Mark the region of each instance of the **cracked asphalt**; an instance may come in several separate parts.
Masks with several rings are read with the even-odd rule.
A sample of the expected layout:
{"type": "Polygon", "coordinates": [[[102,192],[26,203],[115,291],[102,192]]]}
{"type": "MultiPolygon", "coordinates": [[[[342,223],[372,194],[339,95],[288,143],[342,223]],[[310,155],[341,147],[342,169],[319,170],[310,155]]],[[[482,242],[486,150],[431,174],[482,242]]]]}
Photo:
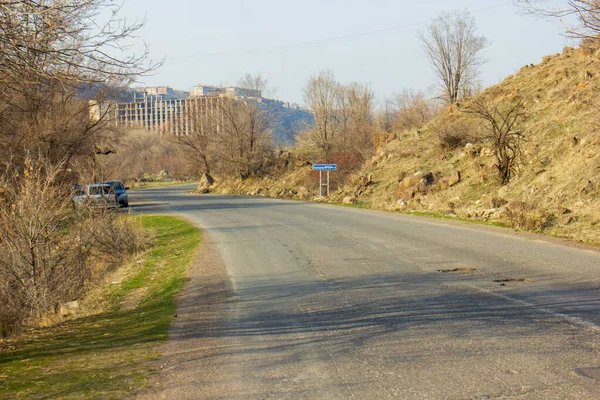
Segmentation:
{"type": "Polygon", "coordinates": [[[160,371],[139,399],[579,399],[600,399],[600,253],[595,249],[543,237],[484,226],[327,205],[261,198],[189,194],[192,185],[130,192],[133,211],[179,215],[198,225],[206,234],[199,257],[181,298],[177,317],[157,366],[160,371]]]}

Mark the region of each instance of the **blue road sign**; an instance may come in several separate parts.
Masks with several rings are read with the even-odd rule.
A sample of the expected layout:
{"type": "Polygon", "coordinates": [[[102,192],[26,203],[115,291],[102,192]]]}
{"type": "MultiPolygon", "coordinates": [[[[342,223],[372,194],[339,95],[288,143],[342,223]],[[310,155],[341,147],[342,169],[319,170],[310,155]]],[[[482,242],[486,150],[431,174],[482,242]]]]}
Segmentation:
{"type": "Polygon", "coordinates": [[[333,171],[337,170],[337,164],[313,164],[312,169],[316,171],[333,171]]]}

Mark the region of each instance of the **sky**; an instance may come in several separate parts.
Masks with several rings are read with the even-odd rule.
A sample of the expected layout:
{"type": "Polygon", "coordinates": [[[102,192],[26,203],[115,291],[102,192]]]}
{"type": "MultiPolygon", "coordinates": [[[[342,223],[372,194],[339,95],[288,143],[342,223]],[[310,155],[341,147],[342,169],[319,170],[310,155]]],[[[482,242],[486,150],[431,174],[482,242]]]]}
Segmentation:
{"type": "Polygon", "coordinates": [[[137,86],[167,85],[180,90],[191,90],[194,85],[235,85],[245,73],[260,73],[275,90],[274,98],[304,105],[303,89],[310,78],[323,70],[332,70],[337,80],[343,83],[359,82],[370,85],[380,103],[387,97],[406,88],[432,93],[435,77],[418,38],[418,32],[443,11],[468,10],[476,20],[479,34],[485,36],[491,43],[482,56],[487,62],[481,68],[481,79],[485,87],[496,84],[525,65],[540,62],[543,56],[561,52],[564,46],[574,44],[562,35],[564,28],[561,21],[543,19],[521,13],[512,1],[503,0],[267,0],[124,0],[120,15],[130,21],[146,19],[145,26],[139,31],[133,50],[140,52],[145,42],[153,60],[165,59],[162,67],[151,76],[143,77],[137,86]]]}

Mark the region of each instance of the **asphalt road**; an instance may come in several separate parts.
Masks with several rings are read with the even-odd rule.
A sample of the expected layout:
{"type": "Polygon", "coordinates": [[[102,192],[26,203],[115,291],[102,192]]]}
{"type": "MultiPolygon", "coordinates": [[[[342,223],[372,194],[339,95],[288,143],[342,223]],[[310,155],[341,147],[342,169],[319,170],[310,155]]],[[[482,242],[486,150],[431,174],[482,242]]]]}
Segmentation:
{"type": "Polygon", "coordinates": [[[134,212],[177,213],[201,227],[207,234],[207,254],[212,252],[213,267],[222,261],[226,274],[219,287],[213,284],[215,272],[203,274],[200,264],[186,291],[172,335],[160,382],[145,398],[298,399],[600,399],[600,252],[510,230],[326,205],[248,197],[203,196],[186,193],[187,186],[130,192],[134,212]]]}

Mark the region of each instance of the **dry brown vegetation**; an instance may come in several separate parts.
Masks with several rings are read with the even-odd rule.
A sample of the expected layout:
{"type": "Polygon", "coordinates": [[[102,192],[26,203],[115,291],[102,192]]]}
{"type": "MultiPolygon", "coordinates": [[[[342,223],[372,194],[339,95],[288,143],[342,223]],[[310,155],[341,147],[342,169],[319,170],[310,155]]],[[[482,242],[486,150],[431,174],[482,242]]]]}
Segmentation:
{"type": "Polygon", "coordinates": [[[273,144],[271,129],[273,118],[270,112],[252,100],[243,100],[223,97],[218,98],[212,110],[192,116],[192,128],[189,135],[180,136],[176,138],[191,167],[197,175],[205,174],[212,180],[212,174],[216,173],[224,177],[238,177],[243,180],[262,171],[267,158],[272,150],[273,144]]]}
{"type": "Polygon", "coordinates": [[[56,314],[61,304],[75,300],[111,267],[121,265],[128,256],[136,253],[144,247],[146,239],[130,221],[110,210],[79,207],[75,212],[69,208],[71,203],[69,184],[59,180],[61,168],[27,158],[20,174],[6,173],[0,180],[1,194],[0,205],[0,287],[0,337],[18,332],[25,323],[34,324],[42,318],[56,314]]]}
{"type": "Polygon", "coordinates": [[[77,170],[83,175],[89,177],[88,181],[96,181],[110,179],[118,179],[124,182],[135,181],[147,175],[160,176],[161,170],[167,179],[184,180],[194,173],[181,148],[173,137],[161,136],[156,131],[140,130],[124,130],[113,136],[107,142],[105,147],[111,150],[110,154],[96,156],[94,166],[88,158],[77,165],[77,170]],[[93,170],[95,172],[97,179],[91,179],[93,170]]]}
{"type": "Polygon", "coordinates": [[[0,159],[0,297],[0,336],[16,332],[25,323],[37,324],[41,316],[54,314],[61,303],[76,299],[101,271],[101,264],[117,265],[117,258],[137,250],[142,243],[133,226],[105,210],[80,210],[76,213],[70,208],[73,185],[80,174],[72,171],[74,166],[91,166],[88,170],[77,171],[98,178],[98,156],[110,153],[105,146],[115,133],[110,130],[103,115],[90,119],[91,99],[97,102],[112,95],[114,88],[129,83],[138,75],[149,70],[143,66],[147,54],[113,57],[128,45],[140,24],[129,25],[119,17],[118,6],[107,0],[0,0],[0,159]]]}

